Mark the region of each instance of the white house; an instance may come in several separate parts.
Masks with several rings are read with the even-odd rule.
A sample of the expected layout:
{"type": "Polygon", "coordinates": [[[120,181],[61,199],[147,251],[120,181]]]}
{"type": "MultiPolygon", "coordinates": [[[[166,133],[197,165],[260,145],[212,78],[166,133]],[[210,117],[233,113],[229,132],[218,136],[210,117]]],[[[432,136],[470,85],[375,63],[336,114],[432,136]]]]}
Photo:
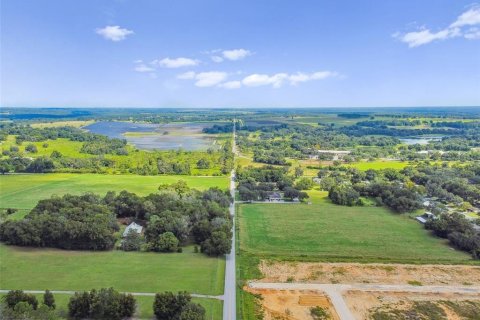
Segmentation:
{"type": "Polygon", "coordinates": [[[282,199],[282,197],[280,193],[276,192],[273,192],[269,194],[267,199],[270,201],[281,201],[282,199]]]}
{"type": "Polygon", "coordinates": [[[127,237],[125,236],[131,231],[129,230],[133,230],[139,234],[142,232],[143,228],[142,226],[137,224],[134,222],[133,222],[127,226],[123,233],[123,237],[127,237]]]}

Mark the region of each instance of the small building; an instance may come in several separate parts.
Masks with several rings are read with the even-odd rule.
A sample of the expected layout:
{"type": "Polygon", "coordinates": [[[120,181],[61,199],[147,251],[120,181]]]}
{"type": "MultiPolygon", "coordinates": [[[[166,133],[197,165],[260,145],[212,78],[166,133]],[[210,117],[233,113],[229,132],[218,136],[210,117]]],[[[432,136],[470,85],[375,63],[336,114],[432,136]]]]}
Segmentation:
{"type": "Polygon", "coordinates": [[[424,224],[430,219],[434,219],[435,217],[435,215],[433,213],[429,212],[425,212],[423,215],[419,216],[418,215],[415,219],[421,223],[424,224]]]}
{"type": "Polygon", "coordinates": [[[269,194],[267,198],[268,201],[281,201],[283,198],[280,193],[276,192],[273,192],[269,194]]]}
{"type": "Polygon", "coordinates": [[[339,150],[317,150],[317,153],[320,154],[326,154],[331,155],[333,156],[333,160],[338,160],[343,158],[351,153],[351,151],[343,150],[345,151],[339,150]]]}
{"type": "Polygon", "coordinates": [[[127,237],[126,236],[131,230],[133,230],[139,234],[142,232],[143,228],[142,226],[134,222],[133,222],[127,226],[123,233],[123,237],[127,237]]]}
{"type": "Polygon", "coordinates": [[[427,222],[427,218],[426,220],[425,218],[421,216],[417,216],[415,219],[421,223],[424,224],[427,222]]]}

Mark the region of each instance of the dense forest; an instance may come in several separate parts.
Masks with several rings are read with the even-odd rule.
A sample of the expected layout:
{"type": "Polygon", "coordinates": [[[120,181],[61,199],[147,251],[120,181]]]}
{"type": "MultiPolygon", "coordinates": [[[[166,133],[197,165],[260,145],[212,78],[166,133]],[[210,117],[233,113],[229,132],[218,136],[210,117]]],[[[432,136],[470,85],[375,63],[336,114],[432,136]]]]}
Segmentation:
{"type": "Polygon", "coordinates": [[[161,185],[158,192],[144,197],[125,191],[119,193],[109,192],[103,197],[89,193],[80,196],[67,194],[61,197],[54,197],[40,201],[23,220],[7,220],[0,225],[0,240],[11,245],[42,247],[51,247],[76,250],[112,250],[119,239],[120,221],[126,222],[135,221],[145,227],[144,235],[132,233],[122,240],[119,247],[127,251],[140,250],[162,252],[172,252],[181,251],[182,246],[192,243],[199,245],[201,252],[214,256],[225,254],[231,250],[231,230],[232,222],[228,210],[231,200],[229,194],[214,187],[202,192],[190,188],[181,180],[173,185],[161,185]]]}

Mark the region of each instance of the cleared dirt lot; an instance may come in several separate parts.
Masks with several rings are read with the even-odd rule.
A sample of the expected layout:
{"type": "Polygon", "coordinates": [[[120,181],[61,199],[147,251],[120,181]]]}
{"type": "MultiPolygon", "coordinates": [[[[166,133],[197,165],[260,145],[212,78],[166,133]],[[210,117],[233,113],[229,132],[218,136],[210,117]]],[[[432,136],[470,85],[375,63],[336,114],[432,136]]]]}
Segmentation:
{"type": "Polygon", "coordinates": [[[374,319],[374,315],[380,317],[381,315],[390,314],[392,319],[410,319],[408,318],[402,318],[403,314],[409,314],[412,319],[446,319],[450,320],[471,319],[479,319],[480,315],[480,295],[470,295],[427,293],[371,292],[349,291],[343,294],[345,300],[348,306],[355,318],[360,320],[367,319],[374,319]]]}
{"type": "Polygon", "coordinates": [[[257,289],[245,288],[250,292],[254,294],[260,294],[262,298],[260,302],[264,311],[264,320],[285,319],[285,320],[308,319],[312,319],[310,315],[310,308],[318,306],[323,308],[328,311],[332,320],[340,320],[334,309],[328,296],[327,296],[321,292],[305,290],[279,290],[257,289]]]}
{"type": "Polygon", "coordinates": [[[450,265],[414,265],[392,264],[370,264],[348,263],[313,263],[279,262],[274,263],[262,261],[260,265],[260,270],[265,277],[261,281],[270,282],[296,282],[319,283],[344,283],[348,284],[357,283],[386,284],[443,285],[480,285],[480,266],[450,265]]]}

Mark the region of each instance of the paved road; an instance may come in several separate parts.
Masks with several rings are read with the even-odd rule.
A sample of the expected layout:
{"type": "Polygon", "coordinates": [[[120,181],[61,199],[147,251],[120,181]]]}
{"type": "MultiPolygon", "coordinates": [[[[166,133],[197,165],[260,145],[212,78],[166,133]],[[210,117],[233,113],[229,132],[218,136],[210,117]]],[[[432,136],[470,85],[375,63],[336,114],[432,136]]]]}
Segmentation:
{"type": "MultiPolygon", "coordinates": [[[[212,299],[223,300],[224,297],[221,295],[217,296],[211,295],[195,294],[191,294],[192,297],[199,298],[205,298],[212,299]]],[[[56,294],[65,294],[72,295],[76,293],[74,292],[79,292],[83,290],[74,291],[62,290],[50,290],[51,293],[56,294]]],[[[131,294],[134,296],[155,296],[156,293],[142,292],[121,292],[131,294]]],[[[37,294],[42,294],[46,291],[42,290],[21,290],[26,293],[37,294]]],[[[0,293],[7,293],[11,290],[8,290],[0,289],[0,293]]]]}
{"type": "Polygon", "coordinates": [[[480,296],[480,286],[430,286],[394,285],[368,284],[324,284],[302,283],[272,283],[250,282],[249,287],[256,289],[294,290],[316,290],[325,292],[329,297],[335,309],[341,320],[353,320],[355,319],[345,302],[342,293],[349,290],[357,291],[392,292],[404,292],[427,293],[454,293],[474,295],[480,296]]]}
{"type": "MultiPolygon", "coordinates": [[[[235,203],[230,204],[230,213],[233,219],[232,235],[232,248],[230,253],[226,255],[225,280],[224,294],[223,315],[223,320],[236,320],[236,266],[235,259],[236,255],[235,250],[235,203]]],[[[233,200],[235,196],[235,172],[233,169],[231,172],[230,185],[230,190],[233,200]]],[[[235,155],[236,150],[235,141],[235,121],[234,123],[233,138],[232,151],[235,155]]]]}

